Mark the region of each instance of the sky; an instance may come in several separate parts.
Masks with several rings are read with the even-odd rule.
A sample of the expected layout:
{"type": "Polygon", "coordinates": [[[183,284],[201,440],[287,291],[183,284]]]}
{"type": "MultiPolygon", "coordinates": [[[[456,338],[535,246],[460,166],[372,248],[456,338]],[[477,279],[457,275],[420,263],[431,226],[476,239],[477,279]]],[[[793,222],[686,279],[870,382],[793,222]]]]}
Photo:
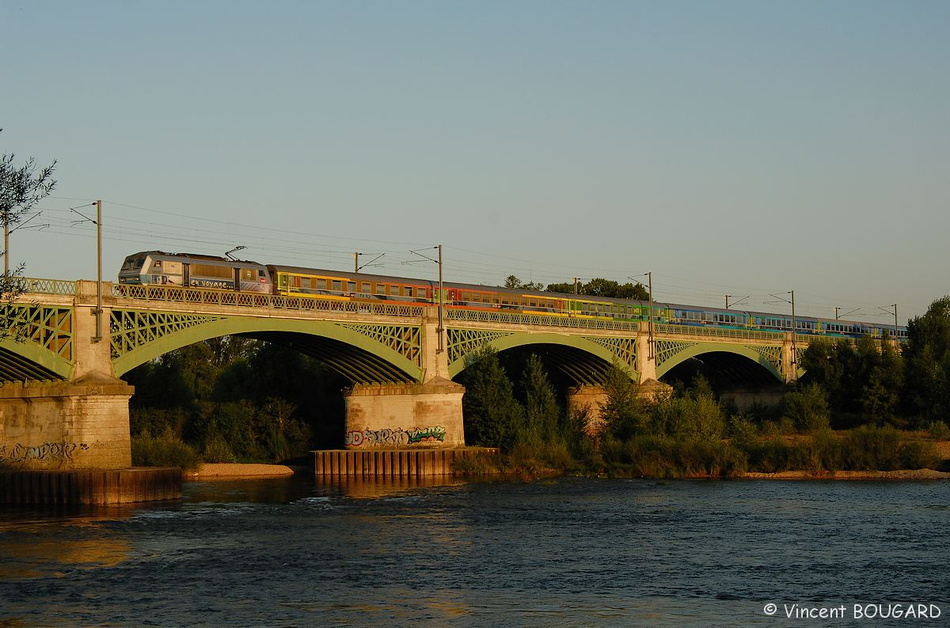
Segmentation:
{"type": "Polygon", "coordinates": [[[134,1],[0,0],[0,50],[4,68],[0,94],[0,152],[44,166],[56,159],[56,189],[10,235],[9,262],[31,278],[96,279],[96,200],[102,200],[103,279],[114,280],[125,255],[144,250],[224,254],[265,262],[350,271],[356,257],[368,273],[435,278],[435,246],[442,245],[444,280],[500,286],[508,275],[546,283],[599,278],[652,282],[657,301],[721,307],[727,294],[737,309],[787,312],[792,291],[799,314],[885,322],[922,315],[934,300],[950,293],[946,273],[950,215],[950,3],[943,0],[645,1],[484,0],[480,1],[134,1]]]}

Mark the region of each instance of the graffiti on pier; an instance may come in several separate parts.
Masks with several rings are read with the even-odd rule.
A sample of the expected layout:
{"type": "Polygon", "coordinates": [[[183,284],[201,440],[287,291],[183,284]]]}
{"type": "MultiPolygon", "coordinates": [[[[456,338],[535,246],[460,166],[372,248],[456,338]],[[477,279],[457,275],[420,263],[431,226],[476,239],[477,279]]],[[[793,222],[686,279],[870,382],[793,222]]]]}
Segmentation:
{"type": "Polygon", "coordinates": [[[401,429],[403,428],[373,430],[368,429],[351,431],[346,433],[345,444],[350,447],[393,447],[440,442],[444,442],[446,434],[446,428],[439,426],[434,427],[416,428],[401,429]]]}
{"type": "Polygon", "coordinates": [[[61,465],[72,461],[73,453],[78,449],[82,451],[88,450],[89,446],[85,443],[52,442],[34,446],[28,446],[18,443],[8,450],[6,445],[0,445],[0,465],[6,464],[11,465],[21,464],[33,460],[47,462],[57,462],[61,465]]]}

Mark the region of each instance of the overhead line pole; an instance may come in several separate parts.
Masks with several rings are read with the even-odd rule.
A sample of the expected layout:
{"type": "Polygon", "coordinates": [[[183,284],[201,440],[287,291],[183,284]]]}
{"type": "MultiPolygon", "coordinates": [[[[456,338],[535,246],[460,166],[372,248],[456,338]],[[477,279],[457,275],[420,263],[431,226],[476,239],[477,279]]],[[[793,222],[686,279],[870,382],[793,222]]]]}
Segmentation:
{"type": "Polygon", "coordinates": [[[438,336],[437,353],[441,353],[445,350],[444,333],[444,291],[443,274],[442,245],[440,244],[432,248],[437,249],[438,253],[437,259],[433,259],[414,250],[409,252],[428,260],[437,263],[438,267],[438,302],[437,300],[438,312],[437,335],[438,336]]]}
{"type": "MultiPolygon", "coordinates": [[[[91,218],[71,207],[70,210],[80,216],[86,221],[96,224],[97,230],[97,290],[96,307],[93,313],[96,319],[95,326],[95,334],[92,338],[92,342],[96,343],[102,341],[102,315],[103,311],[102,302],[102,290],[103,286],[102,277],[102,201],[98,200],[88,205],[96,205],[96,219],[91,218]]],[[[83,205],[80,207],[86,207],[87,205],[83,205]]],[[[76,221],[80,223],[84,221],[76,221]]]]}
{"type": "Polygon", "coordinates": [[[103,296],[102,267],[102,200],[96,200],[97,216],[96,221],[97,231],[97,301],[95,313],[96,321],[96,334],[93,338],[93,342],[100,342],[102,339],[102,316],[103,312],[102,301],[103,296]]]}

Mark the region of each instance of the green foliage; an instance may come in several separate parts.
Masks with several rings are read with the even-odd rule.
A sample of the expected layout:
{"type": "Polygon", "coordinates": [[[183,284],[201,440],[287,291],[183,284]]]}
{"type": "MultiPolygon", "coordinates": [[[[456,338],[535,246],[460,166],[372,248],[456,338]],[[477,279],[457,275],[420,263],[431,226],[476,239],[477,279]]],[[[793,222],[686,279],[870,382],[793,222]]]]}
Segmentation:
{"type": "Polygon", "coordinates": [[[671,397],[656,400],[650,408],[650,433],[697,441],[722,439],[726,431],[726,418],[707,381],[700,376],[691,388],[671,397]]]}
{"type": "Polygon", "coordinates": [[[643,477],[738,476],[746,470],[746,461],[743,452],[731,444],[718,441],[701,441],[663,436],[638,436],[625,441],[606,439],[603,444],[602,452],[610,475],[622,477],[643,477]]]}
{"type": "Polygon", "coordinates": [[[336,443],[342,439],[342,409],[339,402],[339,379],[331,375],[314,360],[294,350],[271,344],[237,337],[225,337],[195,344],[170,353],[131,372],[127,380],[137,388],[129,408],[132,435],[159,436],[189,443],[201,452],[206,461],[248,461],[277,462],[301,456],[320,445],[321,431],[339,431],[336,443]]]}
{"type": "Polygon", "coordinates": [[[909,412],[931,420],[945,420],[950,414],[950,296],[946,296],[933,302],[926,313],[909,321],[907,330],[908,338],[904,351],[906,381],[905,398],[909,412]]]}
{"type": "Polygon", "coordinates": [[[782,405],[784,416],[791,420],[798,432],[810,432],[829,428],[829,408],[827,396],[821,386],[815,383],[805,384],[800,390],[785,394],[782,405]]]}
{"type": "Polygon", "coordinates": [[[615,362],[608,372],[605,384],[606,401],[600,405],[600,416],[604,423],[606,431],[613,437],[620,440],[626,440],[636,435],[648,433],[650,418],[645,406],[639,395],[639,385],[615,362]]]}
{"type": "Polygon", "coordinates": [[[887,338],[880,340],[864,337],[857,342],[856,346],[845,340],[819,339],[811,342],[801,359],[808,381],[819,385],[827,393],[829,410],[843,416],[859,416],[858,424],[874,423],[879,425],[892,420],[898,408],[904,379],[904,365],[901,356],[891,345],[887,338]]]}
{"type": "Polygon", "coordinates": [[[562,419],[563,413],[557,401],[557,396],[549,381],[542,362],[536,355],[532,354],[527,363],[522,379],[522,387],[524,403],[523,424],[518,435],[518,441],[535,445],[561,440],[564,430],[562,419]]]}
{"type": "Polygon", "coordinates": [[[892,419],[898,407],[904,381],[903,364],[902,358],[886,339],[879,341],[866,337],[858,342],[858,353],[862,367],[863,384],[859,396],[859,406],[862,414],[867,422],[882,425],[892,419]]]}
{"type": "Polygon", "coordinates": [[[169,467],[177,467],[187,470],[195,469],[200,465],[201,459],[197,452],[190,446],[178,440],[148,436],[133,436],[131,442],[132,464],[136,466],[169,467]]]}
{"type": "Polygon", "coordinates": [[[947,423],[942,421],[934,421],[928,424],[927,429],[931,437],[937,440],[950,440],[950,427],[948,427],[947,423]]]}
{"type": "Polygon", "coordinates": [[[465,419],[465,438],[467,443],[480,446],[499,447],[507,451],[515,444],[519,430],[524,428],[523,409],[514,396],[513,386],[498,358],[497,352],[486,344],[474,353],[464,373],[466,391],[463,397],[463,411],[465,419]]]}
{"type": "Polygon", "coordinates": [[[544,291],[544,285],[539,282],[522,282],[516,275],[509,275],[505,281],[504,287],[510,289],[522,289],[528,291],[544,291]]]}
{"type": "MultiPolygon", "coordinates": [[[[2,153],[0,157],[0,223],[6,230],[11,231],[22,222],[25,215],[54,189],[56,182],[52,177],[56,161],[44,168],[37,170],[36,162],[32,157],[20,166],[15,165],[15,154],[2,153]]],[[[22,274],[23,265],[13,270],[4,271],[0,276],[0,301],[0,340],[12,338],[18,341],[25,340],[24,330],[15,328],[15,317],[10,315],[8,308],[25,290],[22,274]]],[[[0,252],[0,257],[7,254],[5,250],[0,252]]]]}
{"type": "Polygon", "coordinates": [[[645,301],[649,300],[649,293],[641,283],[629,283],[621,284],[616,281],[603,278],[595,278],[586,283],[580,281],[548,284],[546,291],[567,294],[574,294],[613,298],[645,301]]]}
{"type": "Polygon", "coordinates": [[[739,414],[730,416],[727,422],[727,436],[738,448],[743,448],[747,444],[755,442],[759,437],[759,428],[749,416],[739,414]]]}
{"type": "Polygon", "coordinates": [[[206,462],[213,463],[234,463],[238,461],[237,456],[225,437],[218,433],[212,433],[205,439],[203,448],[201,454],[202,459],[206,462]]]}
{"type": "Polygon", "coordinates": [[[843,447],[842,462],[846,470],[894,470],[900,468],[900,433],[892,427],[884,427],[864,426],[848,432],[843,439],[843,447]]]}

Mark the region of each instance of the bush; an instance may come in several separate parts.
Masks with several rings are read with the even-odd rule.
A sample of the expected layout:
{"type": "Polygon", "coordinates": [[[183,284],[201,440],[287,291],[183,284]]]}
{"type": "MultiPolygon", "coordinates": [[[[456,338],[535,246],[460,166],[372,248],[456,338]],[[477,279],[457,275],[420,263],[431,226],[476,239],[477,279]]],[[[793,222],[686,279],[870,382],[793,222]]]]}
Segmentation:
{"type": "Polygon", "coordinates": [[[804,386],[801,390],[789,393],[783,399],[783,415],[791,420],[798,431],[804,433],[829,428],[829,406],[827,395],[819,385],[812,383],[804,386]]]}
{"type": "Polygon", "coordinates": [[[727,433],[733,444],[740,448],[744,448],[744,444],[753,443],[759,438],[759,431],[757,426],[748,417],[741,415],[735,415],[729,418],[727,433]]]}
{"type": "Polygon", "coordinates": [[[232,463],[237,462],[237,458],[233,450],[227,441],[219,434],[213,434],[206,439],[202,453],[202,457],[205,462],[214,463],[232,463]]]}
{"type": "Polygon", "coordinates": [[[892,427],[884,427],[865,426],[853,429],[842,438],[842,460],[843,468],[849,470],[894,470],[902,468],[900,452],[900,433],[892,427]]]}
{"type": "Polygon", "coordinates": [[[132,461],[134,466],[167,467],[178,467],[184,470],[196,469],[200,465],[201,459],[197,452],[184,442],[148,436],[140,436],[131,438],[132,461]]]}
{"type": "Polygon", "coordinates": [[[927,430],[930,434],[930,436],[936,440],[950,440],[950,428],[944,421],[933,421],[927,426],[927,430]]]}
{"type": "Polygon", "coordinates": [[[652,433],[686,439],[709,441],[720,439],[724,435],[726,423],[721,408],[716,400],[709,394],[699,394],[683,397],[677,397],[661,400],[653,406],[651,416],[652,433]]]}
{"type": "Polygon", "coordinates": [[[906,469],[940,469],[943,461],[933,442],[909,441],[902,444],[899,451],[899,456],[901,463],[901,468],[906,469]]]}
{"type": "Polygon", "coordinates": [[[701,441],[694,438],[674,438],[663,436],[641,436],[622,442],[612,440],[606,441],[601,448],[609,473],[614,476],[631,477],[650,477],[737,476],[746,470],[746,458],[742,451],[731,445],[717,440],[701,441]]]}

